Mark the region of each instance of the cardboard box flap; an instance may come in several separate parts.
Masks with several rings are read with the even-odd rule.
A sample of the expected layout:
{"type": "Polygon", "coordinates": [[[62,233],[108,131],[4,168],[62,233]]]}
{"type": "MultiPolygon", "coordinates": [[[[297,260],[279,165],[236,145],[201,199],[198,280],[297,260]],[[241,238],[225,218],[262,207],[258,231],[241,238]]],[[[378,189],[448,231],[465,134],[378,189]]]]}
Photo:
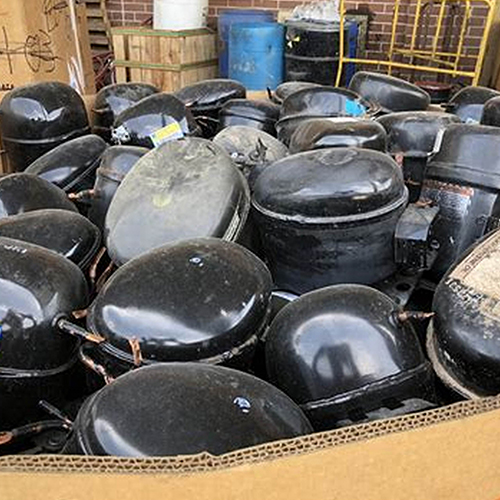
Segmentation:
{"type": "MultiPolygon", "coordinates": [[[[385,437],[394,434],[420,431],[430,426],[441,425],[455,421],[462,423],[464,419],[490,413],[500,427],[500,396],[473,401],[463,402],[433,410],[391,419],[377,421],[367,424],[342,428],[334,431],[313,434],[293,439],[273,442],[217,456],[206,453],[195,455],[159,458],[134,459],[111,457],[98,457],[47,455],[33,456],[19,455],[0,457],[0,472],[14,472],[46,473],[50,472],[123,473],[141,473],[146,474],[169,473],[197,473],[231,468],[326,450],[330,450],[352,444],[385,437]]],[[[500,445],[500,432],[498,439],[500,445]]]]}
{"type": "Polygon", "coordinates": [[[30,82],[49,81],[62,81],[70,84],[81,93],[93,92],[95,87],[85,4],[76,4],[76,0],[0,0],[0,49],[2,53],[0,60],[0,91],[7,91],[30,82]]]}
{"type": "Polygon", "coordinates": [[[288,500],[498,500],[500,496],[500,478],[498,463],[500,411],[498,399],[474,403],[466,403],[413,418],[405,418],[369,426],[362,426],[285,443],[279,443],[272,447],[265,446],[218,458],[199,457],[151,460],[89,459],[65,457],[15,457],[3,459],[0,475],[0,498],[11,500],[125,500],[148,499],[245,500],[253,499],[288,500]]]}

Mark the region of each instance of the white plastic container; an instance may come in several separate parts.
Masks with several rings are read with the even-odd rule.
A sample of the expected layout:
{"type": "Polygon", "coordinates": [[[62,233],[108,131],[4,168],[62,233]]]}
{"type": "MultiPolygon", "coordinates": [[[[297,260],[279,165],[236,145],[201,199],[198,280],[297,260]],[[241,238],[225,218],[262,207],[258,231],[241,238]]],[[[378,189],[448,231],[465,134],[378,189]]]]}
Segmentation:
{"type": "Polygon", "coordinates": [[[154,0],[154,29],[165,30],[177,30],[198,29],[206,27],[208,11],[208,0],[154,0]]]}

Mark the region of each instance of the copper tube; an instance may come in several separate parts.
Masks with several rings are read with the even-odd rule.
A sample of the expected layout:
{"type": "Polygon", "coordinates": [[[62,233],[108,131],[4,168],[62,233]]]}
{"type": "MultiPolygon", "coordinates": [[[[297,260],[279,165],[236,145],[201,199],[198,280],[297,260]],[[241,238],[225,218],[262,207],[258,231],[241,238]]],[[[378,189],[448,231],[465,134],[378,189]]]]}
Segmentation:
{"type": "Polygon", "coordinates": [[[89,277],[92,284],[93,285],[94,285],[97,274],[97,269],[99,265],[99,264],[106,253],[106,247],[102,247],[96,256],[89,270],[89,277]]]}

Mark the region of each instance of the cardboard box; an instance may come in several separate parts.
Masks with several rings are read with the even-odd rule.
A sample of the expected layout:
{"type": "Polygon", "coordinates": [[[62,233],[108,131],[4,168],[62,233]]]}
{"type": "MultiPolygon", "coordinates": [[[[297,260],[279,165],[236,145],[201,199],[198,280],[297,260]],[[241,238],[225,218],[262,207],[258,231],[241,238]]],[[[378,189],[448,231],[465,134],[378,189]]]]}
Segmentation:
{"type": "Polygon", "coordinates": [[[0,145],[0,175],[10,173],[10,168],[7,154],[2,145],[0,145]]]}
{"type": "MultiPolygon", "coordinates": [[[[423,413],[267,444],[217,457],[206,454],[194,456],[151,459],[125,459],[108,457],[26,456],[0,457],[0,500],[295,500],[500,500],[500,477],[498,461],[500,446],[500,397],[462,403],[423,413]]],[[[84,96],[90,118],[95,95],[84,96]]],[[[266,99],[267,93],[248,93],[252,99],[266,99]]]]}
{"type": "Polygon", "coordinates": [[[89,21],[87,15],[87,7],[85,3],[77,3],[75,11],[76,21],[76,40],[75,49],[79,48],[79,51],[73,56],[81,59],[81,76],[80,81],[83,81],[83,85],[80,92],[82,95],[93,94],[96,92],[96,81],[95,76],[93,55],[91,47],[91,41],[89,27],[89,21]]]}
{"type": "Polygon", "coordinates": [[[218,457],[207,455],[158,459],[127,459],[96,457],[18,456],[0,458],[0,499],[5,500],[187,500],[426,500],[500,500],[500,477],[498,461],[500,446],[500,397],[482,400],[462,403],[432,411],[259,446],[218,457]]]}
{"type": "MultiPolygon", "coordinates": [[[[0,0],[0,101],[6,93],[19,86],[40,81],[61,81],[69,84],[83,95],[95,93],[95,80],[85,4],[78,4],[73,0],[0,0]]],[[[0,174],[10,173],[8,158],[2,146],[0,136],[0,174]]]]}
{"type": "Polygon", "coordinates": [[[96,94],[92,94],[90,95],[86,95],[82,96],[83,100],[84,101],[91,128],[93,128],[95,124],[96,115],[93,112],[95,102],[96,98],[96,94]]]}
{"type": "MultiPolygon", "coordinates": [[[[9,159],[6,151],[4,148],[1,135],[0,136],[0,175],[10,173],[11,169],[10,168],[9,159]]],[[[0,95],[0,99],[1,101],[1,97],[0,95]]]]}
{"type": "Polygon", "coordinates": [[[269,100],[269,94],[267,90],[263,91],[247,91],[247,98],[251,100],[269,100]]]}
{"type": "Polygon", "coordinates": [[[7,91],[30,82],[45,81],[62,81],[70,84],[82,94],[95,92],[95,86],[86,17],[85,5],[76,4],[76,0],[0,0],[0,91],[7,91]]]}

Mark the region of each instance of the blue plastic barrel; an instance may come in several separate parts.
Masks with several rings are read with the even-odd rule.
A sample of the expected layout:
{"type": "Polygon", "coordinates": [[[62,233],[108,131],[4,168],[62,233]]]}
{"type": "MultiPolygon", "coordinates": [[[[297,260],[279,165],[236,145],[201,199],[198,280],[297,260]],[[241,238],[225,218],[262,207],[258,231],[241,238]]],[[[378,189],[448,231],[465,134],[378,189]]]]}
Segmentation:
{"type": "MultiPolygon", "coordinates": [[[[349,29],[348,36],[349,58],[357,58],[358,46],[359,27],[357,23],[353,21],[349,21],[348,25],[349,29]]],[[[357,70],[355,63],[348,63],[345,69],[345,73],[343,85],[348,88],[350,82],[357,70]]]]}
{"type": "Polygon", "coordinates": [[[284,81],[284,59],[285,29],[283,25],[276,23],[238,23],[232,25],[229,41],[229,78],[240,82],[249,90],[264,90],[268,88],[273,90],[284,81]]]}
{"type": "Polygon", "coordinates": [[[274,12],[264,10],[234,9],[221,11],[223,12],[219,14],[218,26],[219,40],[219,73],[222,78],[228,78],[228,47],[230,30],[232,25],[236,23],[241,23],[274,22],[274,12]]]}

